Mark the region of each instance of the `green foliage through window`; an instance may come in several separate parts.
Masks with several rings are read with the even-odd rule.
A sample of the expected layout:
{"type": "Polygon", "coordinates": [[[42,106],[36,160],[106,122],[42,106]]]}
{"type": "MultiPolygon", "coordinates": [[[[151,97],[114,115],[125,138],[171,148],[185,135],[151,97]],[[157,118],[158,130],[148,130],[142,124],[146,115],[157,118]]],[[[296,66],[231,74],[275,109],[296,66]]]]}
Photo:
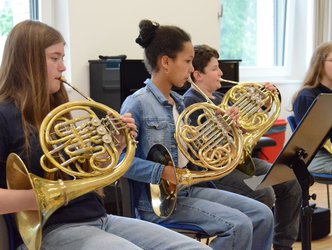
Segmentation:
{"type": "Polygon", "coordinates": [[[222,59],[242,59],[241,65],[243,66],[256,64],[256,6],[257,5],[256,0],[249,0],[245,1],[241,0],[222,0],[223,6],[223,16],[221,19],[221,39],[220,50],[222,59]]]}
{"type": "Polygon", "coordinates": [[[222,59],[242,59],[241,66],[249,67],[268,67],[283,66],[286,40],[287,18],[287,7],[289,2],[286,0],[220,0],[223,5],[223,15],[221,19],[220,32],[221,35],[220,52],[222,59]]]}
{"type": "Polygon", "coordinates": [[[12,8],[10,2],[10,0],[5,0],[2,9],[0,9],[0,34],[1,36],[5,36],[9,33],[13,26],[13,15],[12,8]]]}

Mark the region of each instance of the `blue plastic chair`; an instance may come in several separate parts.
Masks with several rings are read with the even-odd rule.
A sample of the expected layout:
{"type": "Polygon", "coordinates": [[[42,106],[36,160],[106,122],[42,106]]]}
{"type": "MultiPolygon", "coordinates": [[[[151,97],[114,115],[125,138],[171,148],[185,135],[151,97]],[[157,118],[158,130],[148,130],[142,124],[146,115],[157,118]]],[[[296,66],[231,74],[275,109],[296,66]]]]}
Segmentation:
{"type": "Polygon", "coordinates": [[[315,182],[323,184],[326,184],[327,192],[327,197],[328,207],[330,210],[330,196],[329,185],[332,184],[332,175],[330,174],[311,173],[314,178],[315,182]]]}
{"type": "Polygon", "coordinates": [[[288,122],[292,131],[293,132],[294,132],[297,126],[295,119],[296,118],[292,115],[290,116],[288,116],[287,119],[288,122]]]}
{"type": "MultiPolygon", "coordinates": [[[[327,195],[328,207],[330,210],[330,196],[329,185],[332,184],[332,174],[325,174],[315,173],[311,173],[311,174],[314,178],[315,182],[322,184],[326,184],[327,191],[327,195]]],[[[297,126],[295,119],[296,118],[292,115],[287,117],[288,122],[291,128],[292,132],[294,132],[297,126]]]]}
{"type": "MultiPolygon", "coordinates": [[[[133,218],[137,218],[136,213],[134,198],[133,186],[131,181],[126,178],[122,177],[119,181],[119,186],[121,195],[122,211],[122,216],[130,217],[133,218]]],[[[167,228],[186,235],[199,241],[203,239],[205,240],[207,245],[209,244],[209,238],[213,236],[207,234],[203,229],[198,226],[190,224],[178,223],[161,223],[157,224],[167,228]]]]}

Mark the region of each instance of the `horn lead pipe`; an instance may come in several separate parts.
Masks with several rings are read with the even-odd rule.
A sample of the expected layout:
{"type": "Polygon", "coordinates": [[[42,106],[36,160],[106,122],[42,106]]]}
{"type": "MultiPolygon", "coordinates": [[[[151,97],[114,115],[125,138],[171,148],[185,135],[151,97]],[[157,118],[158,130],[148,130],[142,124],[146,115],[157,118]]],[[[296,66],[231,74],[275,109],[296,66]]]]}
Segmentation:
{"type": "Polygon", "coordinates": [[[225,82],[230,83],[236,85],[240,84],[239,83],[239,82],[228,80],[222,78],[218,79],[221,81],[219,82],[225,82]]]}
{"type": "Polygon", "coordinates": [[[66,84],[74,90],[83,97],[87,100],[89,101],[93,101],[93,99],[92,99],[86,95],[84,94],[75,87],[66,81],[64,77],[62,76],[58,78],[57,79],[66,84]]]}

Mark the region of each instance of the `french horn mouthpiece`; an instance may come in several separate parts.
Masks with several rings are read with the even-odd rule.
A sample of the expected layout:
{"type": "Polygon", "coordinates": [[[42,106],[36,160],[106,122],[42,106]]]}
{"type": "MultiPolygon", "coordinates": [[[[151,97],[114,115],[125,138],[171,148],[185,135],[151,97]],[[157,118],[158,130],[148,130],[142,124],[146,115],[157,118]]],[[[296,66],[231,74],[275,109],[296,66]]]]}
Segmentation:
{"type": "Polygon", "coordinates": [[[66,80],[64,76],[63,76],[56,78],[62,82],[66,82],[66,80]]]}

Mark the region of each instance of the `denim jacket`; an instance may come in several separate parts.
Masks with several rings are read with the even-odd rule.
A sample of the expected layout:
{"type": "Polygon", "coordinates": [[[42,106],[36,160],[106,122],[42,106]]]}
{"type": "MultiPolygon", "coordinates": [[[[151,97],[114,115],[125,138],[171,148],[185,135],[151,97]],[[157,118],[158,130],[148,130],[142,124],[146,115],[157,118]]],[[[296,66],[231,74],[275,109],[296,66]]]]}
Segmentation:
{"type": "MultiPolygon", "coordinates": [[[[136,139],[138,143],[134,160],[130,168],[125,175],[126,178],[133,180],[134,192],[136,202],[135,206],[140,210],[152,212],[152,207],[149,198],[148,191],[149,183],[155,184],[159,184],[164,165],[146,160],[149,151],[154,144],[162,144],[168,149],[172,156],[175,166],[178,162],[178,149],[176,141],[174,137],[175,129],[175,124],[173,114],[173,107],[167,100],[157,87],[148,78],[145,82],[146,86],[140,89],[130,96],[128,96],[122,105],[121,110],[121,114],[130,112],[135,120],[138,131],[138,135],[136,139]]],[[[182,96],[172,90],[171,95],[174,100],[179,114],[184,110],[184,105],[182,96]]]]}

